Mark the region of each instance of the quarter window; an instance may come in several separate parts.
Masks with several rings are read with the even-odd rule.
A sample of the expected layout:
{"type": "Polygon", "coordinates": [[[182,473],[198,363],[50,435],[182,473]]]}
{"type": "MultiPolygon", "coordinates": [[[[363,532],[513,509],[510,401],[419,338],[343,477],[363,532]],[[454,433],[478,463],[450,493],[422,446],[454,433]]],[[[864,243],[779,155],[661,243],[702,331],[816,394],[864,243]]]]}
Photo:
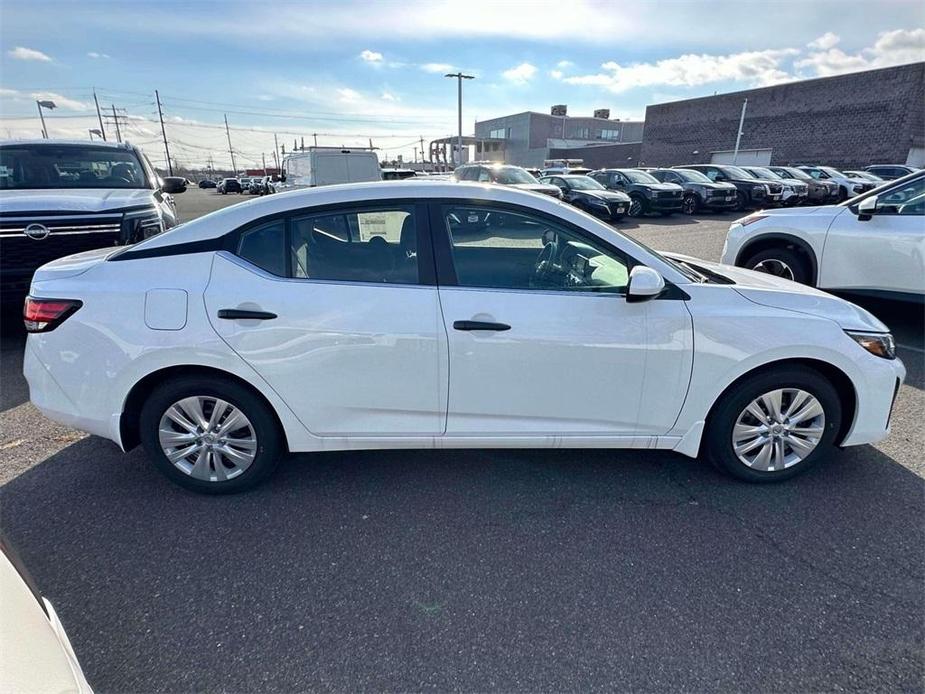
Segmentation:
{"type": "Polygon", "coordinates": [[[623,293],[628,282],[628,261],[620,254],[542,217],[494,208],[448,206],[443,209],[450,240],[451,251],[459,286],[521,290],[539,290],[623,293]]]}
{"type": "Polygon", "coordinates": [[[371,210],[338,212],[296,218],[292,220],[290,258],[293,277],[303,279],[385,283],[413,284],[418,282],[416,227],[413,208],[395,207],[371,210]]]}
{"type": "Polygon", "coordinates": [[[241,235],[237,255],[258,267],[272,274],[279,276],[286,276],[285,249],[285,221],[280,219],[247,231],[241,235]]]}

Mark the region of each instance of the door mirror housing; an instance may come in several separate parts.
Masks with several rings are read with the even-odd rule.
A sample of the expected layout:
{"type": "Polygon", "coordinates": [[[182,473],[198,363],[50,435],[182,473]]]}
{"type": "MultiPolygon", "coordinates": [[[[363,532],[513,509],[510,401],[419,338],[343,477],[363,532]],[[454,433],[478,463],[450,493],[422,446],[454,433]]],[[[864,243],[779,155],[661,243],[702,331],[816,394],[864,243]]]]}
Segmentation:
{"type": "Polygon", "coordinates": [[[626,297],[628,302],[641,302],[653,299],[662,293],[665,288],[665,282],[663,277],[656,271],[646,266],[638,265],[631,270],[628,283],[626,297]]]}
{"type": "Polygon", "coordinates": [[[857,214],[859,221],[866,221],[870,220],[877,210],[878,199],[878,195],[871,195],[861,200],[857,205],[857,214]]]}
{"type": "Polygon", "coordinates": [[[717,173],[713,181],[717,181],[722,182],[728,180],[725,174],[719,173],[717,173]]]}
{"type": "Polygon", "coordinates": [[[183,177],[168,177],[163,178],[161,189],[162,191],[169,194],[179,194],[185,192],[187,188],[186,181],[183,177]]]}

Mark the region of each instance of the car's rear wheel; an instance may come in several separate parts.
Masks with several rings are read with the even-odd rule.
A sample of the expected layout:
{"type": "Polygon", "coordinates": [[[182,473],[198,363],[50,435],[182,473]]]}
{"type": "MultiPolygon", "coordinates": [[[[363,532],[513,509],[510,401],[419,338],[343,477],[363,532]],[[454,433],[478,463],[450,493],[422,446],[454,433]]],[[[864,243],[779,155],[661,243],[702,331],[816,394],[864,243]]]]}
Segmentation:
{"type": "Polygon", "coordinates": [[[246,388],[236,383],[209,377],[183,377],[164,383],[153,392],[143,406],[140,415],[140,432],[143,445],[161,472],[174,482],[193,491],[215,494],[240,492],[253,487],[265,479],[275,468],[281,452],[279,427],[273,413],[261,399],[246,388]]]}
{"type": "Polygon", "coordinates": [[[787,479],[806,470],[832,451],[841,421],[841,404],[835,387],[820,373],[808,367],[786,366],[755,374],[736,383],[722,396],[710,416],[705,438],[706,451],[711,460],[732,475],[750,482],[771,482],[787,479]]]}
{"type": "Polygon", "coordinates": [[[743,266],[749,269],[805,284],[809,284],[811,280],[810,269],[805,258],[797,252],[785,247],[776,247],[763,250],[753,255],[746,260],[743,266]]]}

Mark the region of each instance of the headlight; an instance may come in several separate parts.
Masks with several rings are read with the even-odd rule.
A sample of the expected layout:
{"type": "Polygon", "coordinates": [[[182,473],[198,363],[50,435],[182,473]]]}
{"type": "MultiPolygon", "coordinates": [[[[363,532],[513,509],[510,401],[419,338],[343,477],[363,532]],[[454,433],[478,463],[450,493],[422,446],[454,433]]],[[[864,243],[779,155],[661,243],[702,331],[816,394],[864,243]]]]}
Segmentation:
{"type": "Polygon", "coordinates": [[[857,342],[858,344],[873,355],[886,359],[895,359],[895,342],[893,336],[889,333],[867,333],[861,332],[845,331],[847,335],[857,342]]]}
{"type": "Polygon", "coordinates": [[[602,199],[596,198],[590,198],[589,203],[596,206],[607,207],[608,203],[602,199]]]}
{"type": "Polygon", "coordinates": [[[160,233],[164,230],[164,223],[158,210],[153,209],[124,213],[122,226],[123,232],[123,237],[126,243],[135,243],[160,233]]]}

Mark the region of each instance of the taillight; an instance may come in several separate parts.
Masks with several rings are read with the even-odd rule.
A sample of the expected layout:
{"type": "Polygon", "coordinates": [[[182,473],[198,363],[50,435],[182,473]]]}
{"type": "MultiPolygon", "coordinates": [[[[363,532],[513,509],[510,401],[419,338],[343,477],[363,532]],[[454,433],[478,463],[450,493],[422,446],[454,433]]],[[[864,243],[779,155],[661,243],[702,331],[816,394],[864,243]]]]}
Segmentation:
{"type": "Polygon", "coordinates": [[[47,332],[53,330],[82,306],[82,302],[78,300],[37,298],[29,296],[25,301],[23,315],[26,331],[32,333],[47,332]]]}

